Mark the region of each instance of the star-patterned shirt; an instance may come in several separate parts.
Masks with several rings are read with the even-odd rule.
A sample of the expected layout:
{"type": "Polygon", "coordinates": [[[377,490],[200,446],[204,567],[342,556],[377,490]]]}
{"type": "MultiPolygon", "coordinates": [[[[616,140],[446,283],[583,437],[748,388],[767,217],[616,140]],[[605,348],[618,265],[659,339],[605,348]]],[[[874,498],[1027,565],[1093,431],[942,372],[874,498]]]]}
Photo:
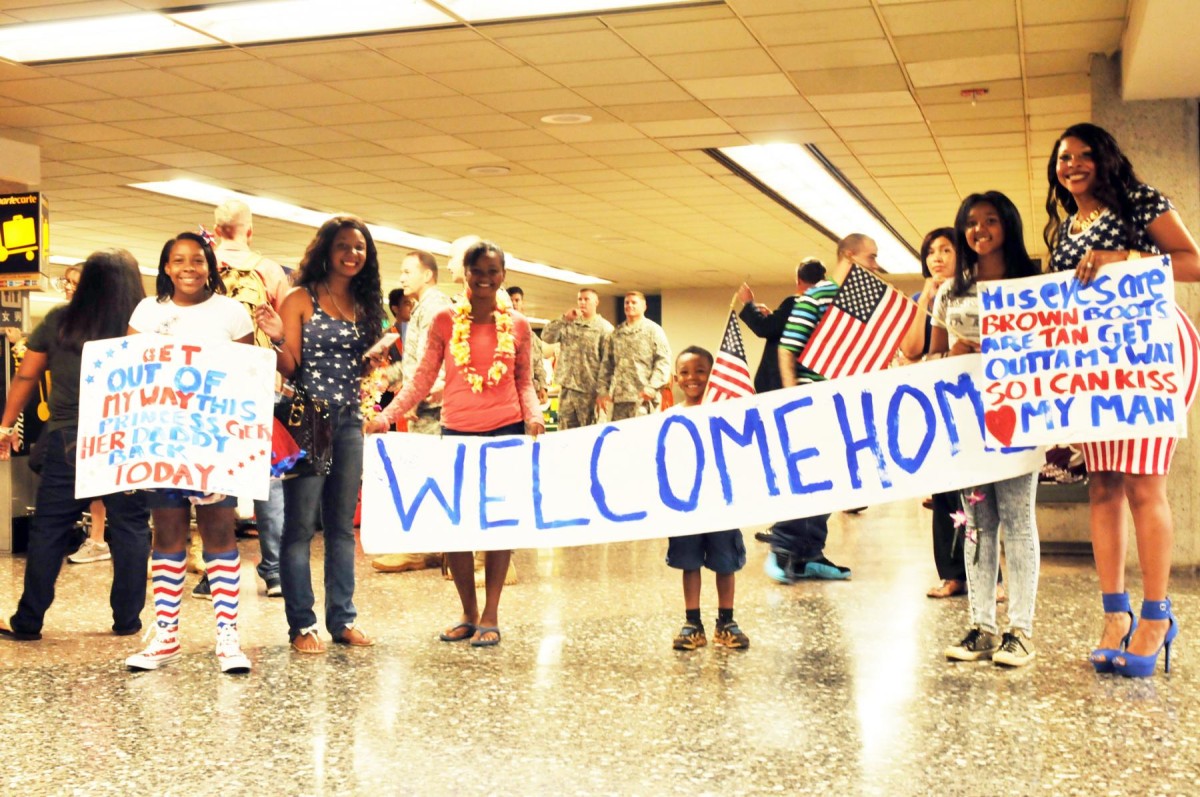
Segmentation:
{"type": "Polygon", "coordinates": [[[297,378],[313,398],[325,400],[334,405],[341,406],[347,405],[358,406],[360,399],[362,358],[369,346],[366,336],[358,324],[332,318],[321,307],[316,297],[310,289],[314,313],[303,327],[300,373],[297,378]]]}
{"type": "Polygon", "coordinates": [[[1088,250],[1132,251],[1155,253],[1161,253],[1149,235],[1147,228],[1156,218],[1174,208],[1169,200],[1154,188],[1143,184],[1136,187],[1131,195],[1134,211],[1129,230],[1124,229],[1114,209],[1106,209],[1088,228],[1077,234],[1070,233],[1071,218],[1063,221],[1059,230],[1055,250],[1051,259],[1051,269],[1055,271],[1073,270],[1088,250]]]}

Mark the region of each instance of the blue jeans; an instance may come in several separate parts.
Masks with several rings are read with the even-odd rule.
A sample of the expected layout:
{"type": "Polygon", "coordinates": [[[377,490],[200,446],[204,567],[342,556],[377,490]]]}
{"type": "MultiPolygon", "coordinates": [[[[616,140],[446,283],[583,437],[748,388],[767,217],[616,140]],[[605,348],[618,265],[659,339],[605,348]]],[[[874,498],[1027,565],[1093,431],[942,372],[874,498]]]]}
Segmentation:
{"type": "MultiPolygon", "coordinates": [[[[67,427],[48,433],[37,444],[45,447],[45,462],[37,492],[35,513],[29,539],[23,591],[17,610],[10,620],[13,629],[23,633],[41,633],[46,612],[55,598],[55,583],[72,538],[72,530],[90,504],[91,498],[75,498],[75,457],[77,428],[67,427]]],[[[108,539],[112,556],[113,578],[110,594],[114,632],[133,633],[141,629],[140,615],[146,600],[146,568],[150,552],[151,534],[145,493],[139,491],[102,496],[107,512],[108,539]]]]}
{"type": "Polygon", "coordinates": [[[280,578],[280,553],[284,524],[284,490],[283,481],[273,479],[270,483],[268,499],[264,501],[254,500],[254,509],[260,549],[260,562],[256,568],[258,575],[265,581],[280,578]]]}
{"type": "Polygon", "coordinates": [[[352,600],[355,587],[354,563],[356,546],[353,521],[362,476],[363,448],[362,420],[357,405],[331,406],[333,433],[333,458],[329,475],[292,478],[284,482],[285,502],[280,567],[280,573],[290,637],[295,638],[303,629],[316,625],[310,560],[317,508],[320,504],[325,546],[324,568],[325,610],[325,626],[331,635],[339,637],[358,616],[352,600]]]}
{"type": "MultiPolygon", "coordinates": [[[[807,561],[817,559],[822,556],[828,534],[827,524],[830,514],[824,514],[811,517],[777,522],[769,529],[775,540],[772,549],[775,553],[787,555],[792,561],[807,561]]],[[[781,558],[780,565],[785,566],[781,558]]]]}
{"type": "Polygon", "coordinates": [[[984,500],[972,504],[968,497],[973,490],[962,490],[962,504],[974,533],[966,536],[964,551],[971,619],[971,623],[993,634],[998,633],[996,614],[996,588],[1000,552],[999,529],[1004,528],[1005,552],[1008,565],[1009,627],[1021,630],[1031,636],[1040,565],[1040,552],[1035,510],[1037,472],[977,487],[984,500]]]}

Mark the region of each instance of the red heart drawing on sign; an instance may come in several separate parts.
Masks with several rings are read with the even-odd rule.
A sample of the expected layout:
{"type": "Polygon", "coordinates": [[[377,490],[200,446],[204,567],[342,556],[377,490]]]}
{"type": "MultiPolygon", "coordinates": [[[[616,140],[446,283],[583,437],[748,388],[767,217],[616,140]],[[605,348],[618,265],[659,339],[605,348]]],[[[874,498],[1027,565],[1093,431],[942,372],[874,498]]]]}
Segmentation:
{"type": "Polygon", "coordinates": [[[1003,406],[996,410],[985,411],[985,426],[994,438],[1006,447],[1011,445],[1013,432],[1016,425],[1016,411],[1010,406],[1003,406]]]}

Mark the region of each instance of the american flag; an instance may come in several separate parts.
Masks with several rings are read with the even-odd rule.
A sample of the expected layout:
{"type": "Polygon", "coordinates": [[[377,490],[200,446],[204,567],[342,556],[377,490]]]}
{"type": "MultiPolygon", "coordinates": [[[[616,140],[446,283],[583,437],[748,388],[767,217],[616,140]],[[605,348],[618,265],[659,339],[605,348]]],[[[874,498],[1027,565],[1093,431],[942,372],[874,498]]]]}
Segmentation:
{"type": "Polygon", "coordinates": [[[917,307],[913,301],[873,274],[854,264],[834,298],[832,305],[812,334],[799,359],[802,365],[829,379],[874,372],[887,366],[917,313],[917,307]]]}
{"type": "Polygon", "coordinates": [[[701,403],[708,403],[751,395],[755,392],[748,366],[746,354],[737,316],[731,311],[728,318],[725,332],[710,375],[707,389],[701,403]]]}

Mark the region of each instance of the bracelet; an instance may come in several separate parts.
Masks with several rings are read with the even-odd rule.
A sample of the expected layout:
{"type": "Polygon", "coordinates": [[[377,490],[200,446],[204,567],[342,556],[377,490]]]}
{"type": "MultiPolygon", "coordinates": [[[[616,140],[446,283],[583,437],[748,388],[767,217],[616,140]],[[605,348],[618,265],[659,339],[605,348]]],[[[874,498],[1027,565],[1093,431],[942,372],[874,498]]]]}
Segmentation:
{"type": "Polygon", "coordinates": [[[0,436],[9,436],[13,435],[16,431],[14,427],[0,426],[0,436]]]}
{"type": "Polygon", "coordinates": [[[276,340],[271,340],[270,342],[273,348],[280,349],[286,342],[286,335],[280,337],[280,339],[276,340]]]}

